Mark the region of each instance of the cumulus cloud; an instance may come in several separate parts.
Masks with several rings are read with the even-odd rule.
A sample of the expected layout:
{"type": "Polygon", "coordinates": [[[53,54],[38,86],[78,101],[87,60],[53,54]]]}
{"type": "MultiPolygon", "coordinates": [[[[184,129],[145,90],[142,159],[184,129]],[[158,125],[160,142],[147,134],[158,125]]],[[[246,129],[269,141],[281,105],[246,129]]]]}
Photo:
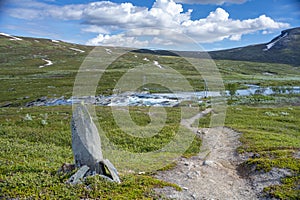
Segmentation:
{"type": "MultiPolygon", "coordinates": [[[[49,17],[65,20],[78,20],[85,26],[81,29],[84,31],[98,34],[98,36],[88,41],[87,44],[92,45],[126,46],[145,47],[152,44],[172,45],[181,44],[186,41],[192,42],[188,37],[192,38],[198,43],[206,43],[220,41],[226,39],[235,41],[241,39],[243,35],[259,31],[266,33],[270,31],[289,27],[289,24],[276,21],[266,15],[262,15],[255,18],[242,20],[230,18],[230,14],[226,10],[219,8],[209,13],[206,18],[195,19],[191,19],[192,10],[185,11],[181,5],[172,0],[156,0],[151,8],[141,7],[136,6],[131,3],[123,3],[119,4],[108,1],[103,1],[84,4],[57,6],[45,4],[27,4],[21,8],[15,9],[27,9],[21,14],[12,8],[9,12],[12,16],[32,19],[36,18],[49,17]],[[31,16],[27,13],[33,13],[31,16]]],[[[246,0],[215,0],[210,2],[221,4],[226,2],[231,3],[242,3],[246,0]]],[[[207,3],[208,1],[204,0],[200,1],[192,0],[175,0],[178,1],[192,3],[198,2],[207,3]]],[[[24,0],[28,2],[34,0],[24,0]]]]}
{"type": "Polygon", "coordinates": [[[194,4],[212,4],[221,5],[225,3],[240,4],[244,3],[249,0],[176,0],[174,1],[179,3],[194,4]]]}
{"type": "Polygon", "coordinates": [[[148,45],[148,41],[141,41],[134,37],[126,36],[125,34],[107,35],[99,34],[97,37],[92,39],[87,42],[87,45],[91,45],[98,46],[96,45],[113,46],[134,47],[140,48],[148,45]]]}
{"type": "Polygon", "coordinates": [[[109,31],[104,27],[99,26],[95,25],[89,25],[84,28],[82,28],[82,31],[86,32],[95,33],[109,34],[109,31]]]}

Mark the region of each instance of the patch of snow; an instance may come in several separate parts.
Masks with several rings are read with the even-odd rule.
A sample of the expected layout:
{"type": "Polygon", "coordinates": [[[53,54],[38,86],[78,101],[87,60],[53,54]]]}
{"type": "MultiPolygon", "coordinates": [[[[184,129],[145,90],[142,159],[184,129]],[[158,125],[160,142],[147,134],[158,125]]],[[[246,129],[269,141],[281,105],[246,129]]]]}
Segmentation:
{"type": "Polygon", "coordinates": [[[145,57],[143,60],[145,61],[149,61],[149,59],[145,57]]]}
{"type": "Polygon", "coordinates": [[[264,72],[263,75],[270,76],[274,76],[275,74],[268,72],[264,72]]]}
{"type": "Polygon", "coordinates": [[[107,54],[111,54],[113,52],[111,50],[107,48],[108,49],[104,49],[106,50],[107,54]]]}
{"type": "Polygon", "coordinates": [[[273,47],[276,43],[288,35],[288,33],[283,34],[285,35],[280,36],[274,41],[268,44],[267,44],[265,49],[263,49],[263,51],[267,51],[273,47]]]}
{"type": "Polygon", "coordinates": [[[57,40],[51,40],[52,42],[59,43],[59,41],[57,40]]]}
{"type": "Polygon", "coordinates": [[[139,56],[135,55],[133,56],[136,58],[139,56]]]}
{"type": "Polygon", "coordinates": [[[53,62],[49,60],[45,59],[41,59],[46,62],[48,62],[44,65],[38,67],[41,68],[48,66],[53,65],[53,62]]]}
{"type": "Polygon", "coordinates": [[[37,40],[33,40],[38,43],[40,42],[37,40]]]}
{"type": "Polygon", "coordinates": [[[8,34],[4,33],[0,33],[0,35],[7,36],[5,37],[10,37],[9,41],[10,40],[14,40],[14,41],[18,40],[19,41],[23,40],[23,39],[15,37],[16,36],[12,36],[8,34]]]}
{"type": "Polygon", "coordinates": [[[76,52],[84,53],[85,51],[79,49],[73,48],[68,48],[71,50],[78,51],[76,52]]]}
{"type": "Polygon", "coordinates": [[[161,69],[163,69],[163,68],[159,63],[158,61],[153,61],[154,65],[155,65],[161,69]]]}
{"type": "Polygon", "coordinates": [[[265,51],[266,51],[272,48],[276,43],[276,41],[273,42],[268,44],[267,44],[265,49],[262,50],[265,51]]]}

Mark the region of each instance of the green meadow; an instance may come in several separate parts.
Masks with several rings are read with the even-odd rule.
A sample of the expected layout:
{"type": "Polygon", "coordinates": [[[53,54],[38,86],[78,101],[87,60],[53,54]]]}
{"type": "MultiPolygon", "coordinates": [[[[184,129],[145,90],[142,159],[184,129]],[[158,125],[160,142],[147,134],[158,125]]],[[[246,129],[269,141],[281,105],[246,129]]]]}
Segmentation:
{"type": "MultiPolygon", "coordinates": [[[[152,166],[159,169],[144,173],[138,173],[131,164],[122,167],[120,163],[114,163],[120,170],[121,184],[110,183],[97,176],[91,177],[76,186],[72,186],[64,183],[72,174],[62,174],[57,172],[63,163],[73,163],[73,156],[71,146],[71,137],[70,122],[72,114],[72,106],[25,107],[26,103],[42,97],[52,98],[71,97],[77,72],[80,66],[93,47],[71,44],[63,42],[55,43],[50,40],[42,39],[25,38],[21,41],[11,41],[4,37],[0,37],[0,165],[0,198],[9,199],[15,198],[28,199],[160,199],[158,195],[153,192],[153,188],[169,186],[181,191],[180,186],[158,180],[153,176],[157,170],[166,170],[175,166],[177,162],[169,162],[163,167],[152,166]],[[46,63],[42,59],[51,60],[54,65],[38,68],[46,63]],[[86,52],[80,53],[69,48],[77,48],[86,52]]],[[[227,99],[228,104],[225,122],[225,126],[242,133],[240,140],[242,144],[236,151],[241,154],[252,153],[259,155],[254,158],[250,158],[242,164],[246,169],[255,166],[256,170],[270,171],[273,167],[291,170],[292,175],[281,180],[282,185],[275,185],[265,188],[264,192],[271,197],[282,199],[298,199],[300,195],[300,160],[299,156],[300,148],[300,94],[295,93],[287,94],[279,93],[267,96],[260,94],[242,97],[236,95],[235,90],[245,88],[245,84],[255,84],[261,86],[270,86],[276,88],[282,86],[300,86],[300,66],[293,66],[285,64],[264,63],[226,60],[216,60],[215,63],[219,70],[225,88],[234,92],[227,99]]],[[[180,129],[187,133],[189,129],[183,129],[179,124],[181,118],[180,107],[165,108],[167,114],[165,125],[153,138],[136,138],[129,135],[116,124],[110,107],[97,106],[96,110],[99,124],[108,138],[119,148],[134,153],[145,153],[159,150],[173,138],[180,129]]],[[[195,68],[183,58],[178,57],[129,52],[119,58],[108,67],[98,84],[96,94],[101,95],[112,94],[116,83],[127,71],[138,65],[146,65],[145,57],[152,61],[156,60],[161,64],[172,68],[184,76],[195,91],[202,91],[204,87],[204,81],[195,68]]],[[[149,107],[130,107],[130,114],[135,123],[142,127],[147,125],[152,121],[148,113],[149,107]]],[[[201,139],[195,136],[191,144],[181,156],[188,157],[195,155],[200,151],[201,139]]],[[[167,92],[167,89],[156,84],[150,84],[146,86],[150,92],[167,92]]],[[[199,120],[199,127],[209,127],[211,114],[199,120]]],[[[203,99],[203,104],[197,105],[201,110],[210,107],[211,98],[203,99]]],[[[140,131],[128,126],[130,132],[140,131]]],[[[151,162],[143,164],[151,166],[151,162]]],[[[192,116],[183,116],[187,118],[192,116]]]]}

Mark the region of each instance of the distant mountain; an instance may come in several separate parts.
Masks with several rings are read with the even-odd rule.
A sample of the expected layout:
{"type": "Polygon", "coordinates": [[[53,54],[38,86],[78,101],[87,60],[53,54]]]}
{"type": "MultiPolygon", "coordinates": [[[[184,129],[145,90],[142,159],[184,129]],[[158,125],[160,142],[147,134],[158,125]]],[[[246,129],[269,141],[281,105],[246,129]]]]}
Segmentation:
{"type": "MultiPolygon", "coordinates": [[[[165,56],[182,56],[202,58],[212,58],[218,60],[234,60],[249,61],[271,63],[277,63],[290,64],[294,66],[300,66],[300,27],[288,29],[281,32],[281,34],[269,42],[264,44],[251,45],[249,46],[217,51],[204,52],[188,51],[178,51],[156,50],[143,49],[133,50],[132,51],[137,53],[150,54],[165,56]]],[[[0,45],[1,43],[1,38],[6,38],[10,40],[16,41],[20,43],[24,39],[27,41],[31,41],[33,46],[34,47],[38,45],[45,44],[44,48],[39,50],[46,51],[44,50],[49,48],[46,46],[53,46],[53,44],[60,48],[56,50],[63,50],[62,47],[69,47],[64,50],[73,51],[79,51],[76,53],[84,52],[73,47],[78,47],[89,51],[94,47],[89,46],[66,43],[61,41],[42,39],[30,38],[11,36],[4,33],[0,33],[0,45]],[[37,41],[41,41],[41,44],[36,43],[37,41]]]]}
{"type": "Polygon", "coordinates": [[[279,63],[290,64],[296,66],[300,66],[300,27],[296,27],[298,28],[294,28],[282,31],[280,35],[276,37],[268,43],[255,45],[231,49],[226,50],[214,51],[209,52],[210,56],[214,59],[239,60],[261,62],[275,63],[279,63]]]}
{"type": "Polygon", "coordinates": [[[300,66],[300,27],[296,27],[298,28],[294,28],[282,31],[280,35],[276,37],[268,43],[253,45],[242,47],[230,49],[215,51],[206,52],[186,51],[177,51],[153,50],[143,49],[135,50],[135,52],[159,55],[178,56],[178,55],[190,57],[205,58],[209,58],[208,53],[211,58],[218,60],[231,60],[252,61],[256,62],[277,63],[290,64],[296,66],[300,66]]]}

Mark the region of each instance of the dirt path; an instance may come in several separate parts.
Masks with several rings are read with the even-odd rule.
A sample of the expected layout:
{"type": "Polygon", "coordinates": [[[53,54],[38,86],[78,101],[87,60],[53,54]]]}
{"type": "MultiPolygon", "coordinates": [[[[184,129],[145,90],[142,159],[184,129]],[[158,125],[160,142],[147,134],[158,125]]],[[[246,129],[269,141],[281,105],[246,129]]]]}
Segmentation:
{"type": "MultiPolygon", "coordinates": [[[[157,193],[167,198],[182,199],[208,199],[212,200],[223,199],[238,199],[236,200],[258,199],[255,193],[248,182],[237,174],[236,167],[242,161],[235,152],[236,149],[240,144],[238,140],[239,134],[231,129],[230,128],[219,128],[201,129],[203,141],[201,151],[198,155],[191,158],[180,158],[175,168],[169,171],[163,171],[158,173],[156,177],[162,180],[177,184],[184,189],[180,192],[176,191],[173,189],[168,187],[161,189],[155,189],[157,193]]],[[[197,134],[198,129],[190,126],[194,121],[199,118],[210,112],[212,110],[208,109],[189,119],[182,122],[182,124],[197,134]]]]}

